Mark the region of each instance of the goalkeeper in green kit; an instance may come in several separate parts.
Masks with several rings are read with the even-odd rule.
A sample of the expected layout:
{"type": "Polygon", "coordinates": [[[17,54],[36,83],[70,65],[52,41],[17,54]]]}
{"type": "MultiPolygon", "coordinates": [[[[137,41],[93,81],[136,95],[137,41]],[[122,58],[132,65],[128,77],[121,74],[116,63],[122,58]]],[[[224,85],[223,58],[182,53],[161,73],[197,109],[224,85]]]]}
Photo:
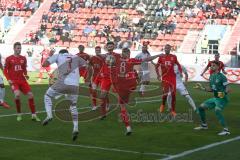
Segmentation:
{"type": "Polygon", "coordinates": [[[201,124],[199,127],[193,128],[196,130],[201,130],[208,129],[208,127],[206,121],[206,117],[205,110],[208,109],[214,109],[216,116],[223,128],[223,130],[217,134],[221,136],[224,135],[229,135],[230,133],[225,122],[222,112],[223,112],[225,106],[227,105],[228,101],[228,97],[227,95],[229,91],[228,84],[226,76],[219,72],[219,62],[215,61],[212,62],[211,68],[213,72],[213,74],[211,74],[209,79],[210,83],[210,87],[209,89],[204,87],[199,84],[195,87],[207,92],[213,92],[214,96],[214,98],[211,98],[203,102],[198,109],[201,120],[201,124]]]}

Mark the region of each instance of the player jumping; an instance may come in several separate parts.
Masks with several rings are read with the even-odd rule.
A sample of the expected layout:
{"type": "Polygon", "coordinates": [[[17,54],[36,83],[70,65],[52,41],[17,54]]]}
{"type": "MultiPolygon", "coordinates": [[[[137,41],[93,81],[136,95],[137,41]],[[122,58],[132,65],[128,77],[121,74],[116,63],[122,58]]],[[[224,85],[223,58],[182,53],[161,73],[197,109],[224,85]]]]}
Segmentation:
{"type": "Polygon", "coordinates": [[[72,115],[73,123],[73,130],[72,134],[73,136],[72,138],[74,142],[77,138],[78,134],[78,115],[77,104],[79,89],[79,78],[80,80],[79,71],[79,67],[82,67],[86,65],[86,61],[85,61],[81,58],[75,55],[75,56],[69,54],[68,50],[64,49],[63,49],[59,51],[59,54],[56,54],[48,58],[43,64],[44,68],[50,65],[51,64],[56,63],[58,66],[58,76],[57,80],[46,92],[44,96],[44,100],[45,108],[47,115],[46,119],[42,123],[43,125],[47,125],[52,119],[53,118],[52,113],[52,99],[59,96],[64,95],[65,95],[65,98],[71,101],[70,110],[72,115]]]}
{"type": "Polygon", "coordinates": [[[118,95],[118,102],[120,106],[121,112],[121,118],[125,125],[127,130],[126,135],[130,135],[132,132],[129,121],[128,112],[127,114],[126,105],[128,104],[130,95],[132,91],[136,89],[137,83],[137,78],[134,69],[134,65],[139,65],[143,62],[151,61],[156,58],[160,56],[161,55],[158,55],[147,57],[141,60],[134,58],[130,58],[130,51],[128,48],[124,48],[122,51],[121,57],[117,63],[113,64],[107,64],[112,67],[111,65],[115,65],[116,69],[113,73],[110,68],[109,72],[111,72],[111,77],[113,84],[113,86],[118,95]]]}

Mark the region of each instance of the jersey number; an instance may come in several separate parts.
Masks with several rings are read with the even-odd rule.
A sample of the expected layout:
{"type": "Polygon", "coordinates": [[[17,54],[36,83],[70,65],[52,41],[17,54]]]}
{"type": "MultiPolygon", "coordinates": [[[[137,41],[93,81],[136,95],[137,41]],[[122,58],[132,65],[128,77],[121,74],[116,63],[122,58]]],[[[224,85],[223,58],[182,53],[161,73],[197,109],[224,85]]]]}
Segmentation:
{"type": "Polygon", "coordinates": [[[21,71],[22,69],[21,65],[15,65],[15,69],[14,67],[15,71],[21,71]]]}
{"type": "Polygon", "coordinates": [[[120,72],[121,74],[125,74],[126,70],[126,62],[121,62],[120,67],[120,72]]]}

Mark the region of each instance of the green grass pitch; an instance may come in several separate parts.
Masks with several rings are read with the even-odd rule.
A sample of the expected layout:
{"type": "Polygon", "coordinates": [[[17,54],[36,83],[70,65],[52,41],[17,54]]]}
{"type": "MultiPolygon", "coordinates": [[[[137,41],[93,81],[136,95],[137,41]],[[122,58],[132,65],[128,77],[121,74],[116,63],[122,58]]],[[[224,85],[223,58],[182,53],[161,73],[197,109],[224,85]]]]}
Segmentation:
{"type": "MultiPolygon", "coordinates": [[[[86,160],[153,160],[165,158],[169,155],[173,155],[207,145],[213,143],[222,141],[239,136],[240,132],[240,122],[239,97],[240,94],[239,85],[230,84],[232,92],[229,96],[230,102],[224,111],[224,115],[232,135],[220,137],[216,135],[221,129],[213,111],[207,111],[207,118],[209,126],[209,130],[197,132],[192,129],[199,124],[199,117],[194,113],[189,117],[189,121],[174,121],[148,122],[141,119],[136,119],[132,122],[133,134],[130,136],[124,136],[125,129],[123,124],[119,120],[119,109],[117,108],[109,115],[106,120],[101,121],[97,119],[87,122],[80,121],[79,125],[79,136],[76,142],[71,142],[72,123],[62,121],[57,117],[48,125],[43,127],[40,123],[31,121],[30,115],[24,115],[21,122],[16,122],[16,116],[13,115],[16,111],[13,99],[13,94],[10,89],[6,84],[6,95],[5,99],[12,107],[9,111],[0,107],[0,160],[60,160],[86,160]]],[[[202,151],[197,152],[180,158],[182,160],[211,160],[215,159],[220,160],[236,160],[240,159],[239,149],[240,141],[238,140],[202,151]]],[[[157,114],[160,102],[155,100],[161,100],[156,97],[153,99],[144,99],[145,102],[141,102],[133,107],[128,107],[128,110],[131,115],[136,115],[139,113],[145,113],[157,114]]],[[[44,110],[43,100],[43,96],[48,87],[45,79],[43,84],[34,84],[36,74],[32,72],[30,81],[34,95],[38,112],[44,110]]],[[[187,87],[197,106],[206,99],[212,96],[212,94],[203,92],[193,89],[193,83],[188,83],[187,87]]],[[[185,99],[178,94],[176,107],[177,113],[189,113],[189,106],[185,99]]],[[[90,102],[89,97],[79,97],[78,107],[83,108],[89,106],[90,102]]],[[[22,103],[22,108],[23,112],[30,112],[27,103],[27,98],[23,96],[22,103]]],[[[79,110],[83,116],[87,115],[92,116],[91,114],[83,114],[90,109],[79,110]]],[[[43,120],[47,113],[39,113],[39,117],[43,120]]]]}

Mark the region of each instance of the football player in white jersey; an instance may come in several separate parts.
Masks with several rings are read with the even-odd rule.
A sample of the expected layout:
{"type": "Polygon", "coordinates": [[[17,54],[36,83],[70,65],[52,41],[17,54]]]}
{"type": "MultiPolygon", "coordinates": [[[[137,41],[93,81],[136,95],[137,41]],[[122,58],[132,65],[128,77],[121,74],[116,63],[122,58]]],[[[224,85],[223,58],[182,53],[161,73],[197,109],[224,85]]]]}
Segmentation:
{"type": "MultiPolygon", "coordinates": [[[[177,65],[174,66],[174,71],[176,75],[176,88],[179,93],[186,98],[188,102],[193,109],[195,111],[196,111],[196,107],[195,103],[190,95],[183,82],[181,73],[180,72],[177,65]]],[[[183,74],[185,75],[185,82],[189,81],[188,80],[188,75],[187,70],[182,64],[181,68],[182,67],[183,74]]],[[[171,95],[169,92],[167,99],[168,108],[171,109],[170,106],[171,108],[171,95]]]]}
{"type": "Polygon", "coordinates": [[[79,77],[80,79],[79,71],[79,67],[83,67],[86,66],[86,61],[79,57],[75,55],[70,55],[68,51],[69,50],[63,49],[59,51],[59,54],[56,54],[50,57],[43,63],[43,67],[49,66],[50,65],[54,63],[56,63],[58,67],[57,70],[58,75],[57,78],[56,82],[47,90],[44,96],[45,110],[46,108],[47,116],[43,123],[41,124],[46,125],[53,119],[52,112],[52,99],[61,95],[65,95],[66,99],[71,101],[71,103],[70,107],[73,123],[73,136],[72,138],[74,142],[77,138],[78,134],[78,115],[77,104],[79,88],[79,77]]]}
{"type": "MultiPolygon", "coordinates": [[[[5,89],[4,82],[2,76],[0,76],[0,106],[4,107],[4,108],[8,109],[11,107],[4,101],[5,93],[5,89]]],[[[3,66],[1,60],[1,53],[0,56],[0,70],[4,71],[3,70],[3,66]]]]}
{"type": "MultiPolygon", "coordinates": [[[[142,62],[140,66],[139,74],[140,78],[140,85],[141,83],[140,87],[139,92],[142,96],[144,94],[146,85],[148,85],[150,81],[150,77],[149,62],[142,62]]],[[[142,51],[142,52],[138,54],[135,58],[141,60],[145,59],[149,57],[151,57],[151,56],[148,50],[148,44],[147,42],[143,42],[142,51]]]]}

